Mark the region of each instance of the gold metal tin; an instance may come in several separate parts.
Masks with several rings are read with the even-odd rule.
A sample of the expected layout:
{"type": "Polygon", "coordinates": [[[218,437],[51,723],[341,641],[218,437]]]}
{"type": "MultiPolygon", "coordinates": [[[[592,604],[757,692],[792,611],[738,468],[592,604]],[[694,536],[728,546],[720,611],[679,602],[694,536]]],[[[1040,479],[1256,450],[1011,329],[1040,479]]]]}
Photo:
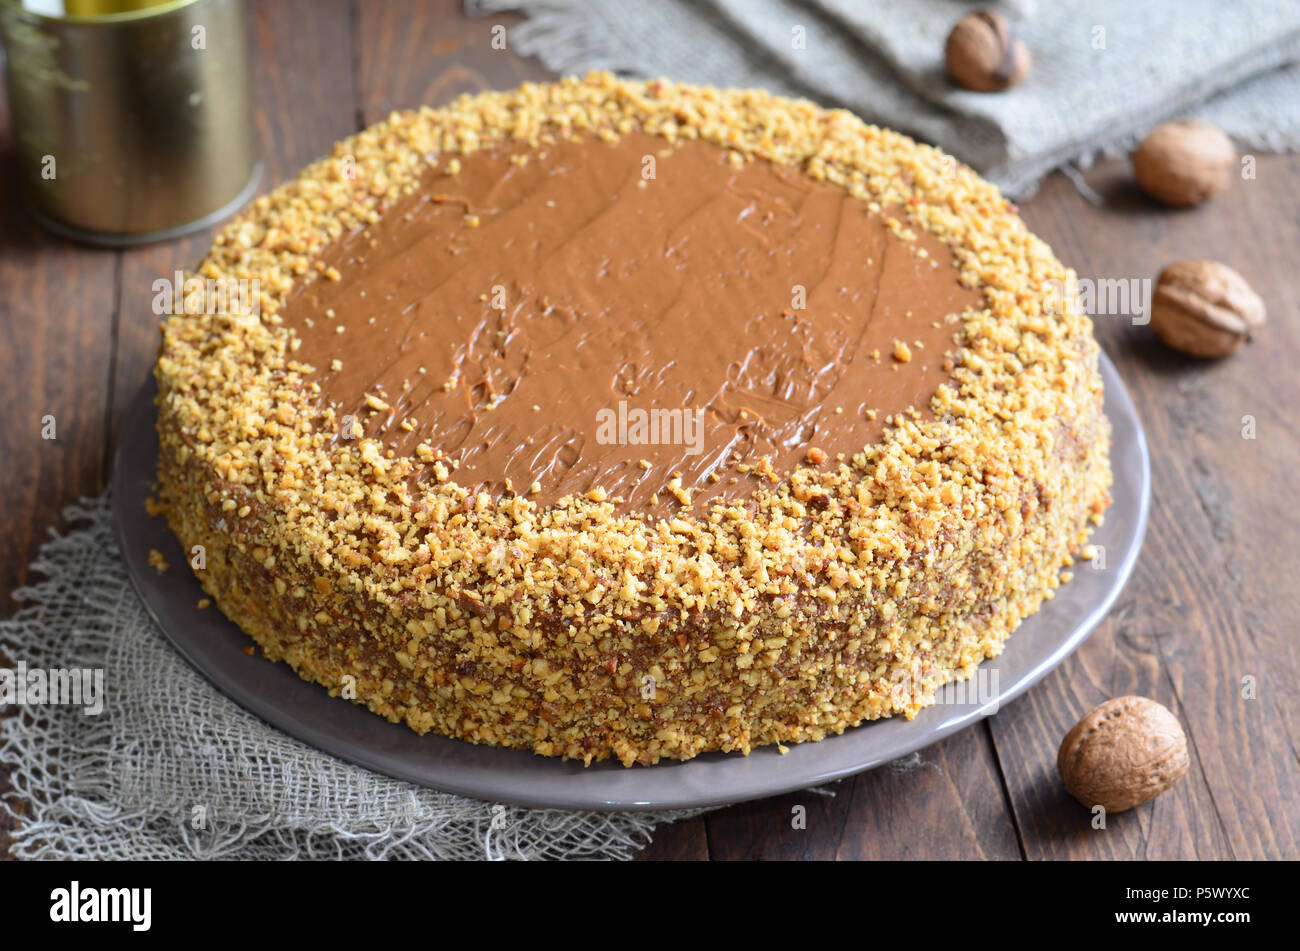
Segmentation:
{"type": "Polygon", "coordinates": [[[22,8],[16,0],[0,0],[0,28],[7,54],[7,82],[21,183],[38,218],[54,231],[96,244],[125,245],[168,238],[206,227],[242,206],[255,190],[261,171],[252,116],[243,0],[173,0],[107,15],[51,17],[22,8]]]}

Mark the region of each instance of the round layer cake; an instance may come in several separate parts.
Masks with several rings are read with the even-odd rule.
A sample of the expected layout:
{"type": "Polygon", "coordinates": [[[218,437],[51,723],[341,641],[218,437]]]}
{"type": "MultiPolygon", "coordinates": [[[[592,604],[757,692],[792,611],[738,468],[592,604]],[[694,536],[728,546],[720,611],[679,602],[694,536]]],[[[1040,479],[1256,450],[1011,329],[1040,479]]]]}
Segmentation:
{"type": "Polygon", "coordinates": [[[1067,292],[1074,279],[993,187],[947,155],[844,113],[757,93],[593,76],[464,98],[445,108],[400,114],[353,137],[221,231],[196,275],[207,282],[200,304],[165,320],[158,364],[159,501],[210,595],[271,659],[414,730],[587,761],[615,756],[626,765],[822,738],[884,715],[914,715],[944,682],[969,677],[1059,585],[1109,501],[1108,431],[1091,323],[1067,292]]]}

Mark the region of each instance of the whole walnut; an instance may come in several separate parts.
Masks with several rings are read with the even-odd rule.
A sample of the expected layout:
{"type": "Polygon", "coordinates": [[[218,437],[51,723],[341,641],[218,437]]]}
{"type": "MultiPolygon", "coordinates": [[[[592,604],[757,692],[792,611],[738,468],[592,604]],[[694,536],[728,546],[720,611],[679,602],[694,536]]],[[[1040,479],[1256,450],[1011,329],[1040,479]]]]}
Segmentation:
{"type": "Polygon", "coordinates": [[[1266,322],[1266,309],[1262,300],[1240,274],[1224,264],[1206,260],[1181,260],[1168,265],[1158,276],[1151,307],[1150,322],[1152,329],[1166,345],[1192,356],[1204,358],[1224,357],[1235,352],[1266,322]]]}
{"type": "Polygon", "coordinates": [[[948,36],[945,49],[946,68],[953,81],[970,90],[981,92],[1001,91],[1020,82],[1028,72],[1031,58],[1028,49],[1005,18],[995,12],[982,10],[970,14],[959,20],[948,36]]]}
{"type": "Polygon", "coordinates": [[[1190,768],[1186,737],[1177,719],[1167,708],[1147,698],[1128,696],[1108,701],[1091,711],[1072,728],[1063,741],[1058,754],[1058,769],[1068,792],[1087,808],[1102,805],[1108,813],[1122,812],[1148,801],[1176,784],[1190,768]]]}
{"type": "Polygon", "coordinates": [[[1237,153],[1229,138],[1218,128],[1201,120],[1185,119],[1166,123],[1157,127],[1142,141],[1132,157],[1135,175],[1140,186],[1145,192],[1160,201],[1173,206],[1188,206],[1198,204],[1228,188],[1237,164],[1237,153]]]}

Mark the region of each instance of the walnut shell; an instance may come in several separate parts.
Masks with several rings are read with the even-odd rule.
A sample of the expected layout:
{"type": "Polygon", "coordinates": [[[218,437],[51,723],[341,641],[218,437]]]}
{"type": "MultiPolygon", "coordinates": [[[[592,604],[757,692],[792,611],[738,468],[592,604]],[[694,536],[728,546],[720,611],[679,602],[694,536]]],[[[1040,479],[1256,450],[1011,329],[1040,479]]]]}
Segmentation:
{"type": "Polygon", "coordinates": [[[1147,194],[1169,205],[1178,206],[1195,205],[1226,189],[1229,185],[1237,163],[1237,153],[1229,138],[1218,128],[1201,120],[1185,119],[1162,124],[1152,131],[1141,143],[1131,158],[1138,184],[1147,194]]]}
{"type": "Polygon", "coordinates": [[[1148,801],[1176,784],[1189,769],[1186,737],[1176,717],[1164,706],[1143,697],[1127,696],[1108,701],[1091,711],[1072,728],[1063,741],[1058,754],[1058,769],[1068,792],[1087,808],[1101,804],[1108,813],[1122,812],[1148,801]]]}
{"type": "Polygon", "coordinates": [[[977,11],[959,19],[946,40],[945,57],[947,70],[953,81],[970,90],[982,92],[1001,91],[1020,82],[1028,72],[1031,58],[1027,48],[1004,17],[993,11],[977,11]]]}
{"type": "Polygon", "coordinates": [[[1204,260],[1184,260],[1170,264],[1159,274],[1153,296],[1150,320],[1152,329],[1168,346],[1195,357],[1212,358],[1227,356],[1238,350],[1267,321],[1265,304],[1240,274],[1223,264],[1204,260]]]}

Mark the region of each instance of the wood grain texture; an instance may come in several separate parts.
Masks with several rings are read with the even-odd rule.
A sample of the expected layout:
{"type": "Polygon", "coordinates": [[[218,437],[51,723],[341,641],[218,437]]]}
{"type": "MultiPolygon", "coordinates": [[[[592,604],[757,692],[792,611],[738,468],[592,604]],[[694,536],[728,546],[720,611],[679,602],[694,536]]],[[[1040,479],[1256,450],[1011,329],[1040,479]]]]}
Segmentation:
{"type": "Polygon", "coordinates": [[[79,496],[101,491],[107,414],[103,396],[111,372],[117,262],[113,254],[82,248],[51,236],[31,220],[15,187],[18,175],[6,107],[0,106],[0,215],[0,399],[4,422],[0,429],[0,588],[7,606],[10,593],[27,580],[27,564],[50,527],[60,524],[60,510],[79,496]],[[42,438],[43,417],[54,417],[55,439],[42,438]]]}
{"type": "Polygon", "coordinates": [[[1018,814],[1032,801],[1041,802],[1050,779],[1033,766],[1049,762],[1063,733],[1084,712],[1109,697],[1138,692],[1167,704],[1182,719],[1193,748],[1193,772],[1176,789],[1149,806],[1110,819],[1106,832],[1092,832],[1084,810],[1064,811],[1035,837],[1037,857],[1263,858],[1300,856],[1296,818],[1300,813],[1300,771],[1296,755],[1296,704],[1288,693],[1300,672],[1293,627],[1300,593],[1285,550],[1300,528],[1295,507],[1287,502],[1300,450],[1289,420],[1300,401],[1294,364],[1298,354],[1297,274],[1287,261],[1296,245],[1300,201],[1292,184],[1300,179],[1300,157],[1263,156],[1255,180],[1240,181],[1210,204],[1188,211],[1171,211],[1142,196],[1132,184],[1126,163],[1110,163],[1091,176],[1107,206],[1089,206],[1058,176],[1023,211],[1028,223],[1086,278],[1152,279],[1171,260],[1196,256],[1220,260],[1241,271],[1266,300],[1271,320],[1258,340],[1233,359],[1205,362],[1172,353],[1129,318],[1097,316],[1097,336],[1115,360],[1139,407],[1151,448],[1153,485],[1151,523],[1139,569],[1112,615],[1082,649],[1030,695],[1037,716],[1012,714],[993,720],[994,735],[1005,762],[1018,814]],[[1242,439],[1244,416],[1256,419],[1258,438],[1242,439]],[[1257,680],[1257,699],[1243,699],[1243,677],[1257,680]]]}
{"type": "MultiPolygon", "coordinates": [[[[1150,531],[1135,574],[1114,610],[1076,655],[1000,714],[905,761],[833,785],[834,797],[808,791],[733,807],[660,828],[643,860],[970,858],[991,859],[1300,858],[1300,707],[1288,692],[1300,678],[1300,588],[1290,555],[1300,531],[1300,510],[1293,504],[1300,454],[1293,418],[1300,401],[1300,272],[1293,259],[1300,242],[1300,156],[1260,156],[1256,175],[1201,208],[1177,212],[1158,206],[1135,189],[1126,162],[1108,161],[1086,176],[1105,204],[1094,207],[1057,175],[1021,210],[1029,225],[1086,279],[1153,279],[1163,264],[1185,256],[1220,259],[1242,272],[1269,306],[1269,323],[1258,340],[1229,361],[1197,362],[1171,353],[1125,316],[1098,316],[1097,333],[1135,398],[1151,443],[1154,484],[1150,531]],[[1056,747],[1073,722],[1103,699],[1132,692],[1169,705],[1183,722],[1191,744],[1192,770],[1174,790],[1093,830],[1090,813],[1063,792],[1055,770],[1056,747]],[[1254,418],[1257,437],[1242,439],[1243,417],[1254,418]],[[1243,678],[1253,678],[1255,699],[1243,698],[1243,678]],[[803,807],[805,828],[792,826],[795,806],[803,807]]],[[[119,253],[85,249],[46,235],[26,218],[11,187],[0,192],[0,392],[8,425],[0,428],[0,484],[7,502],[0,513],[0,595],[7,601],[63,505],[102,487],[126,408],[153,363],[158,322],[149,307],[152,281],[196,264],[211,235],[119,253]],[[48,412],[57,418],[58,440],[41,441],[38,420],[48,412]]],[[[492,29],[515,18],[466,19],[457,0],[252,0],[249,23],[266,191],[327,151],[333,142],[399,108],[442,104],[463,93],[547,78],[539,64],[491,46],[492,29]]],[[[12,162],[7,118],[0,103],[0,163],[12,162]]],[[[8,842],[0,819],[0,856],[8,842]]]]}
{"type": "Polygon", "coordinates": [[[363,124],[375,123],[397,109],[446,104],[461,94],[515,87],[526,81],[541,81],[552,77],[535,60],[522,58],[509,49],[493,48],[493,30],[520,22],[517,16],[502,14],[480,19],[464,18],[457,0],[384,0],[359,4],[357,22],[357,71],[360,106],[363,124]]]}
{"type": "Polygon", "coordinates": [[[711,859],[720,860],[844,860],[885,859],[1020,859],[1021,855],[1009,802],[1005,799],[989,732],[980,725],[885,767],[813,790],[741,805],[707,816],[711,859]],[[802,807],[803,827],[797,825],[796,807],[802,807]]]}

